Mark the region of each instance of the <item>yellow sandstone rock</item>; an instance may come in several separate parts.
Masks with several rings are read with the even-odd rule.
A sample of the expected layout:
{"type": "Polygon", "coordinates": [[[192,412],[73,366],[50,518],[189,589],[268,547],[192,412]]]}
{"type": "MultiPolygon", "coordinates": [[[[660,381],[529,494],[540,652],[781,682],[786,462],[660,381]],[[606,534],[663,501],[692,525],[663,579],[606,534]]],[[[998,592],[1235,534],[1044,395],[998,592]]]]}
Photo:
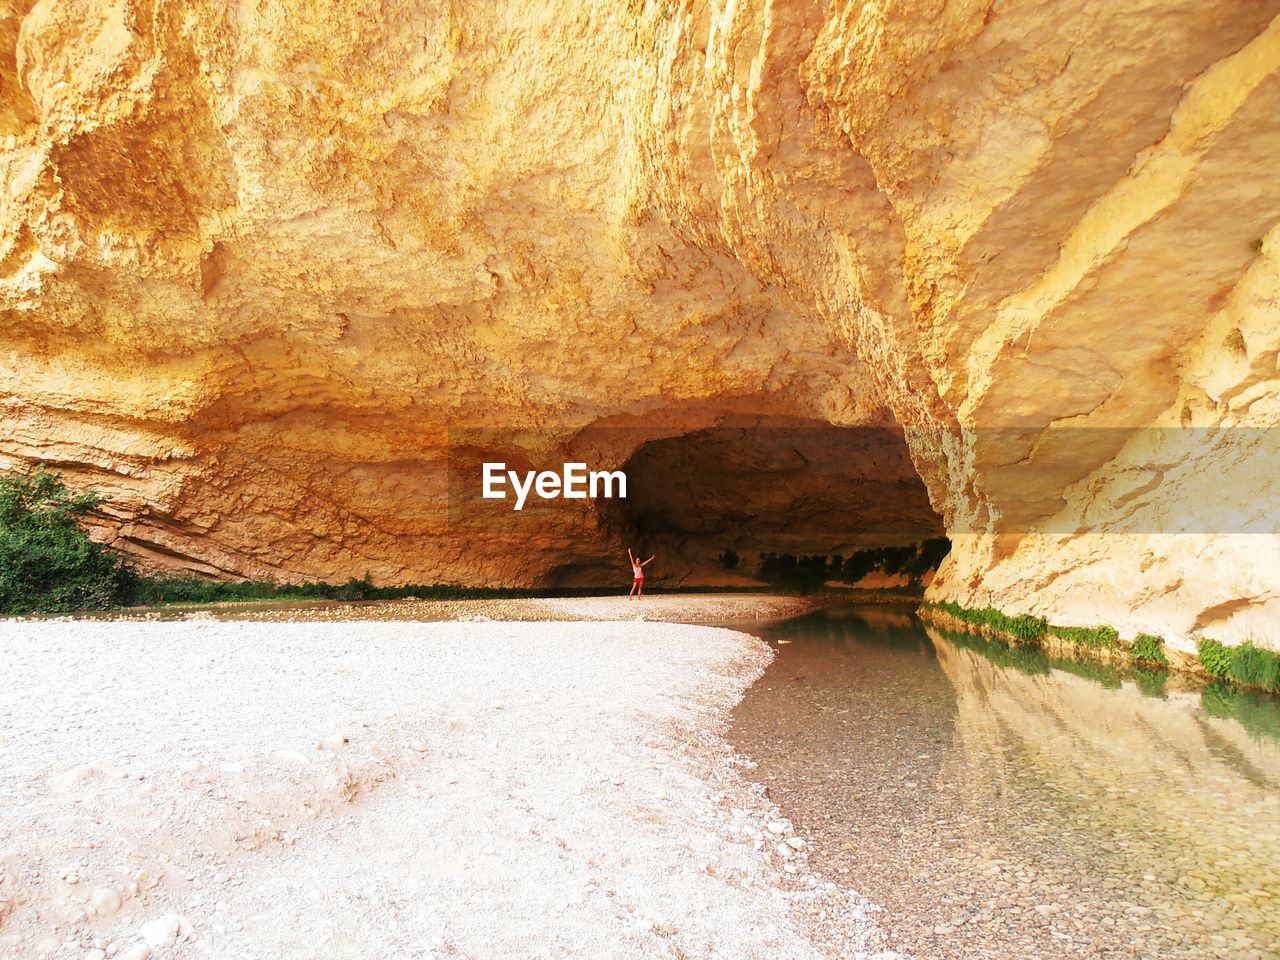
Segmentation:
{"type": "Polygon", "coordinates": [[[1268,642],[1280,608],[1277,476],[1266,438],[1276,422],[1280,311],[1280,0],[871,0],[867,2],[347,3],[321,6],[289,0],[9,0],[0,18],[0,467],[48,462],[115,498],[108,536],[154,563],[229,575],[394,581],[563,582],[600,575],[637,534],[668,548],[667,574],[692,575],[723,546],[820,551],[936,526],[925,495],[958,544],[932,591],[971,604],[1158,633],[1184,648],[1200,635],[1268,642]],[[487,453],[523,469],[557,468],[566,457],[611,470],[636,457],[651,512],[557,508],[536,521],[495,524],[450,504],[450,483],[487,453]],[[768,436],[756,481],[748,468],[762,423],[768,436]],[[791,461],[777,435],[789,428],[805,436],[791,461]]]}

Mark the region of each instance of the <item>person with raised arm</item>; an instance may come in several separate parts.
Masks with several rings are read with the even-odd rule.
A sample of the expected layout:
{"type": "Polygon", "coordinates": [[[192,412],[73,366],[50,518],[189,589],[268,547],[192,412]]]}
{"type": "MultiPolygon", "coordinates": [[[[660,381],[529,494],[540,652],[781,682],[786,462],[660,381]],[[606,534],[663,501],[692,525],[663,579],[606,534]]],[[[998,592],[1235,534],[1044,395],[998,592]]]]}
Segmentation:
{"type": "Polygon", "coordinates": [[[653,560],[655,555],[651,555],[647,560],[641,561],[632,553],[631,548],[628,548],[628,555],[633,569],[634,579],[632,588],[629,598],[633,597],[639,598],[642,594],[644,579],[644,567],[653,560]]]}

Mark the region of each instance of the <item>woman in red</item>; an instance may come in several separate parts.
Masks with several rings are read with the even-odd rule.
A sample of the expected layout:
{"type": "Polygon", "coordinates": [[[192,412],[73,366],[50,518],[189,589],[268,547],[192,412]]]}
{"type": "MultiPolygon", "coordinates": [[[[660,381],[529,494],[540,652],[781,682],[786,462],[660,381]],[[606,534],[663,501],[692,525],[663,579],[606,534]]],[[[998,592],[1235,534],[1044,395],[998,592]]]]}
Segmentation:
{"type": "Polygon", "coordinates": [[[642,591],[644,580],[644,567],[654,559],[654,555],[642,562],[637,559],[632,553],[631,549],[628,547],[628,555],[633,568],[634,580],[631,592],[629,598],[633,596],[638,598],[642,595],[642,591]]]}

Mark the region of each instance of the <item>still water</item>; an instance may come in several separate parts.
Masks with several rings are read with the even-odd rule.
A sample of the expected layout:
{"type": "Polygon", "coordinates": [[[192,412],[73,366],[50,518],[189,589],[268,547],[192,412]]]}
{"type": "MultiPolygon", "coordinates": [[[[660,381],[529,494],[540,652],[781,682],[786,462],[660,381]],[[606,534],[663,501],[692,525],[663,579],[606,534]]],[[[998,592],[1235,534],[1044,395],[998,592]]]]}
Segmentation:
{"type": "Polygon", "coordinates": [[[1089,957],[1270,959],[1280,954],[1280,700],[1150,674],[1068,662],[926,627],[907,607],[863,606],[833,609],[760,629],[779,656],[736,709],[729,740],[757,766],[752,772],[814,847],[809,864],[881,905],[892,945],[923,958],[1089,957]]]}

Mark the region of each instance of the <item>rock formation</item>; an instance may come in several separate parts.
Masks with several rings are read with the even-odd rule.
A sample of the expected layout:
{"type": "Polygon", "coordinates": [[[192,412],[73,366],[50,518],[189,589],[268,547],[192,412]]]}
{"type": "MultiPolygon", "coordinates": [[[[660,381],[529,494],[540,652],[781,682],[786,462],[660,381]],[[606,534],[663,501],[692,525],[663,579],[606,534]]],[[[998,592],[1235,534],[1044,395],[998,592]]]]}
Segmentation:
{"type": "Polygon", "coordinates": [[[704,460],[673,455],[669,445],[712,428],[744,431],[735,462],[750,462],[751,431],[792,422],[857,448],[859,430],[906,440],[848,464],[849,501],[879,506],[873,524],[827,503],[807,513],[795,503],[832,489],[827,469],[791,471],[792,501],[738,510],[739,473],[726,477],[716,542],[689,528],[671,539],[669,572],[681,576],[758,526],[826,552],[890,529],[930,527],[923,491],[958,545],[932,590],[962,602],[1161,633],[1184,647],[1203,632],[1226,641],[1265,636],[1280,610],[1275,470],[1264,439],[1277,418],[1276,358],[1280,353],[1280,184],[1274,159],[1280,91],[1280,0],[915,0],[860,2],[387,3],[363,0],[325,7],[268,0],[10,0],[0,23],[0,315],[1,466],[46,462],[115,498],[108,536],[155,563],[227,575],[532,583],[612,562],[637,518],[574,508],[494,525],[458,509],[449,468],[480,452],[537,465],[573,456],[615,468],[660,442],[670,463],[702,463],[695,488],[717,490],[704,460]],[[908,453],[924,489],[899,468],[908,453]]]}

